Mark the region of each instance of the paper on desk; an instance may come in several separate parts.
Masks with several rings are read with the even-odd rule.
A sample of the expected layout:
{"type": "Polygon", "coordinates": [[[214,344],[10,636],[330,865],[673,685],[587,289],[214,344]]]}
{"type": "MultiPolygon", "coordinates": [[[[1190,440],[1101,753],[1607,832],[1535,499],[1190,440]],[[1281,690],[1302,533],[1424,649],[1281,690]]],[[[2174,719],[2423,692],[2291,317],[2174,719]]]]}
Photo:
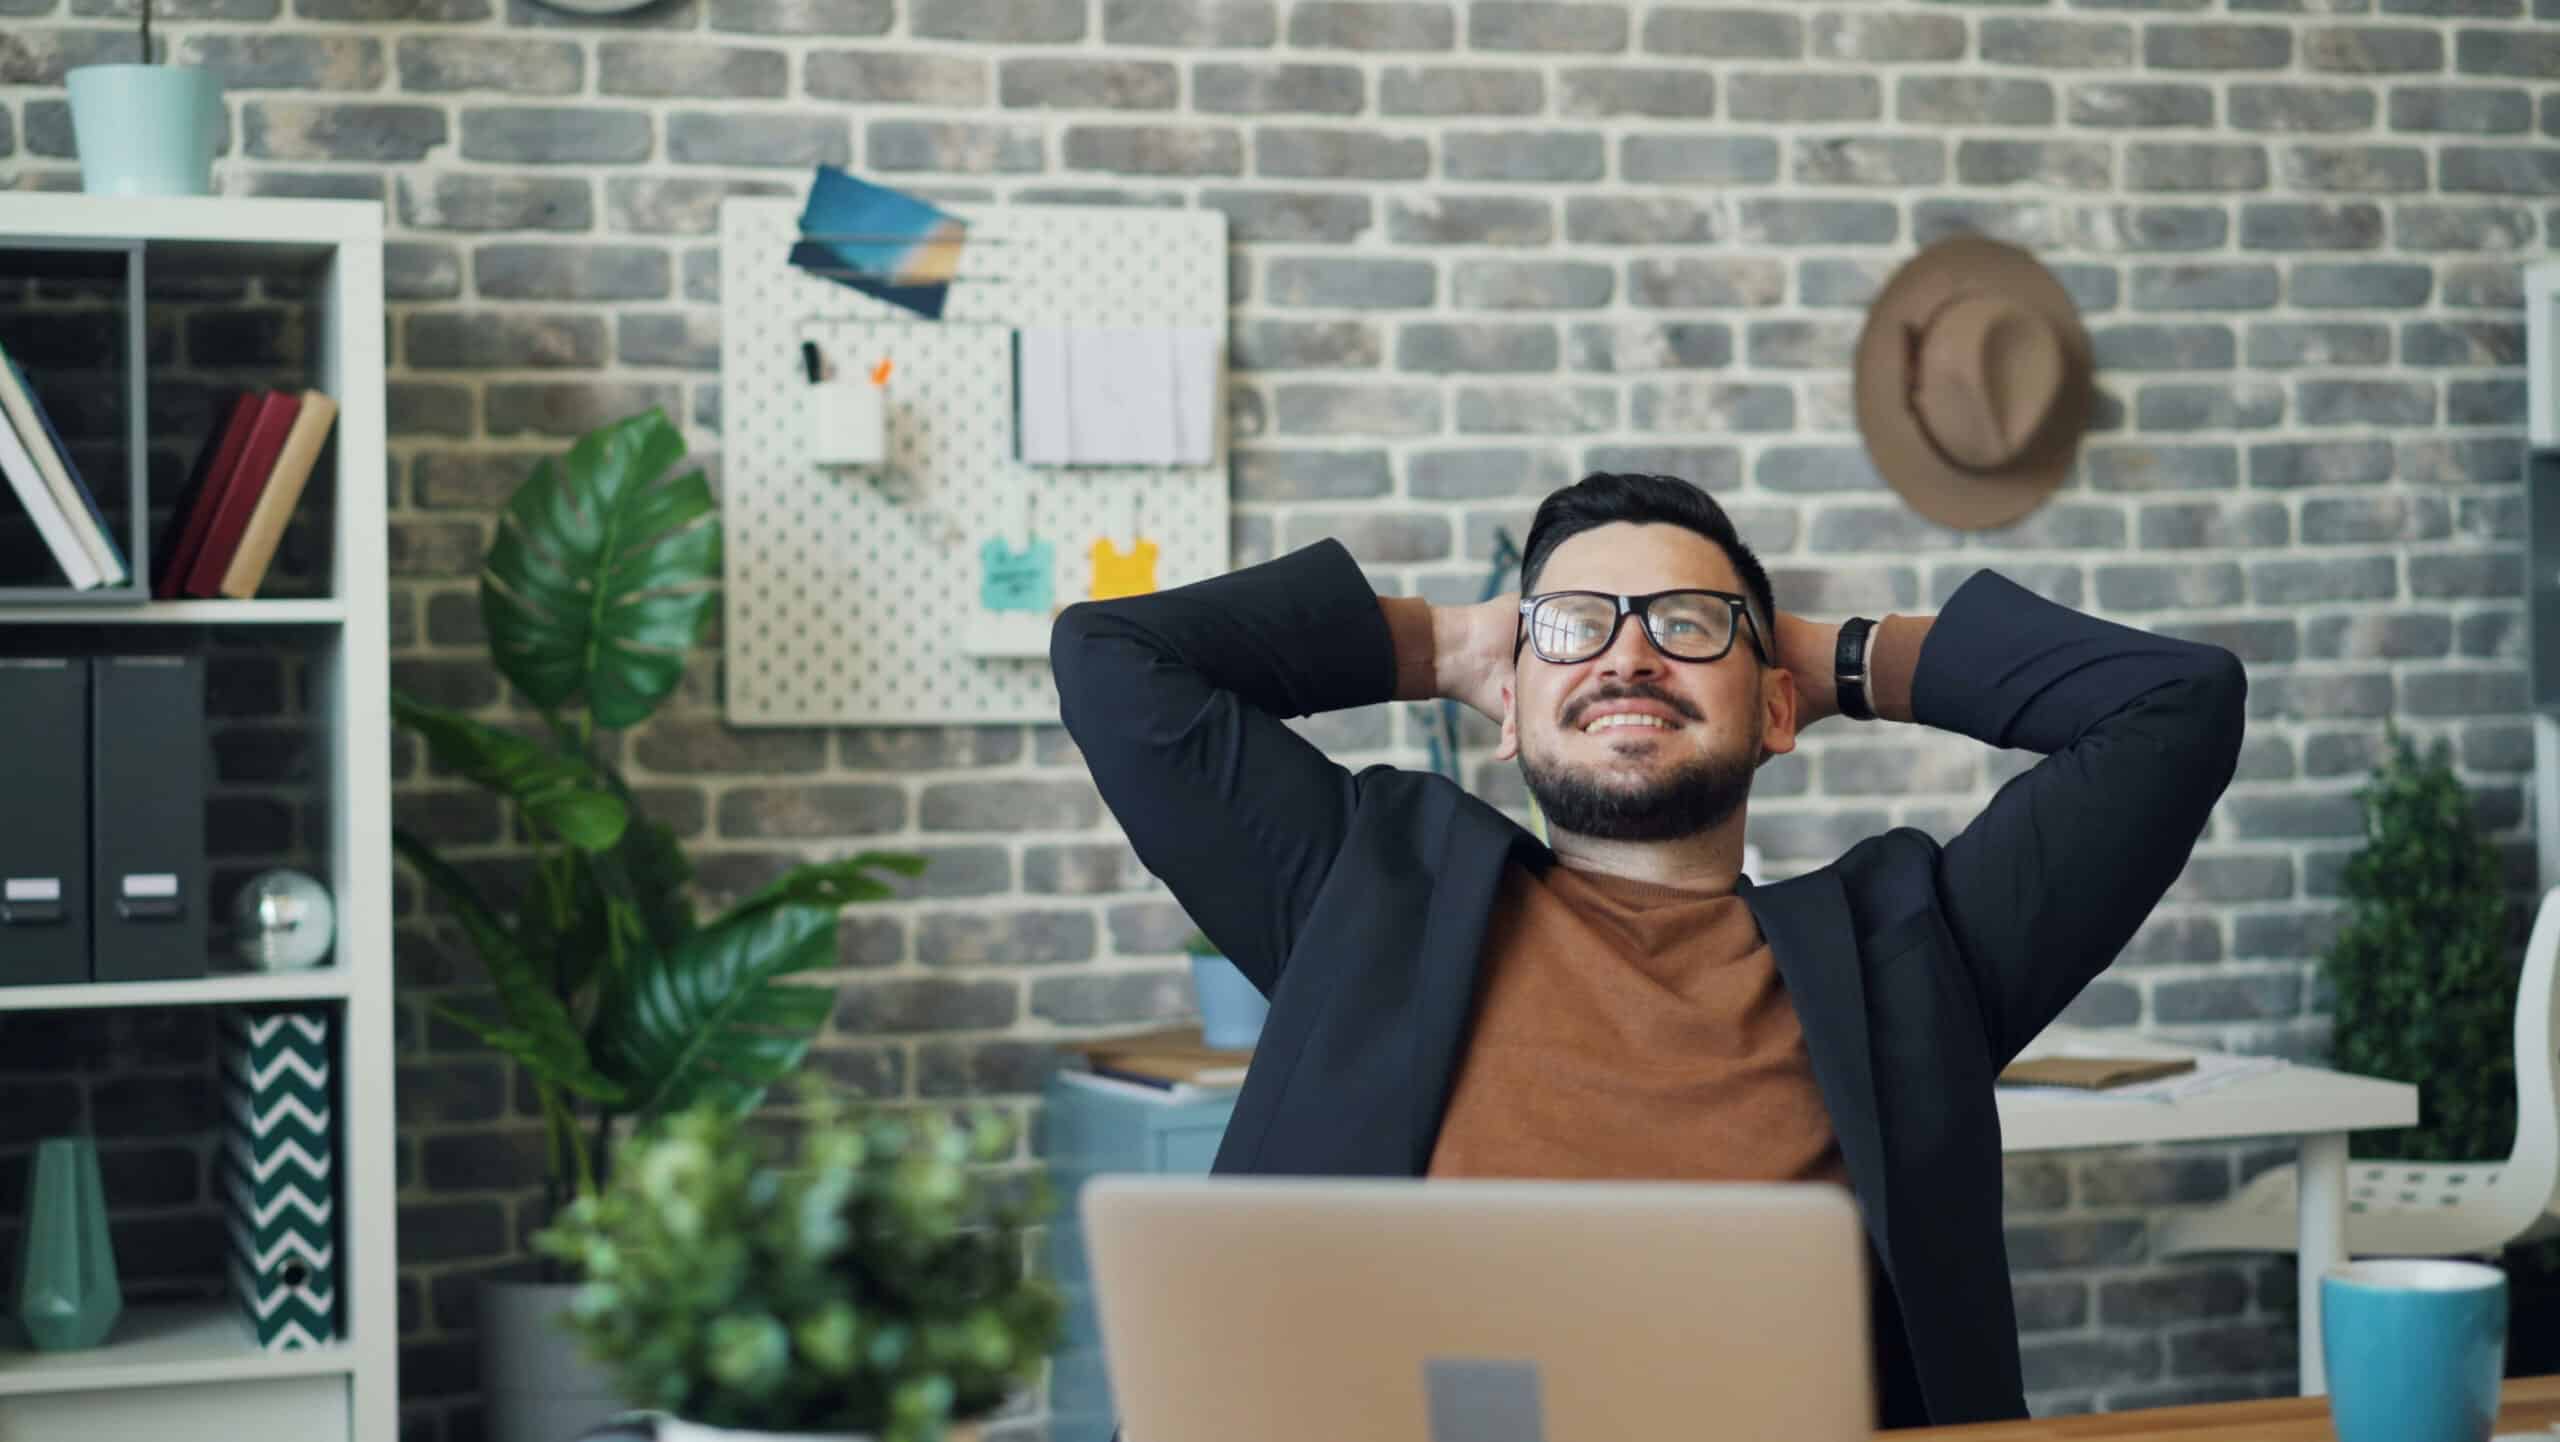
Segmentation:
{"type": "MultiPolygon", "coordinates": [[[[2286,1064],[2282,1058],[2197,1052],[2195,1070],[2169,1077],[2100,1090],[2044,1086],[2009,1086],[2000,1090],[2021,1095],[2065,1097],[2082,1100],[2140,1100],[2174,1102],[2212,1091],[2236,1081],[2282,1069],[2286,1064]]],[[[2111,1057],[2124,1056],[2124,1048],[2099,1041],[2065,1043],[2037,1050],[2037,1055],[2111,1057]]]]}

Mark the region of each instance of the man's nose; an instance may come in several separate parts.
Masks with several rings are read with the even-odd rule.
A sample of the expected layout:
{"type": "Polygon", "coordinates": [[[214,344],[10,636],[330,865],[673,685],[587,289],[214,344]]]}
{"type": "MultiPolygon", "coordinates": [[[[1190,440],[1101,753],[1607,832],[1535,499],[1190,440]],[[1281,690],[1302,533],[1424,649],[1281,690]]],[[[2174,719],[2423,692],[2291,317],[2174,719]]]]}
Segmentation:
{"type": "Polygon", "coordinates": [[[1633,679],[1657,676],[1664,670],[1663,658],[1646,633],[1641,616],[1629,615],[1625,619],[1612,643],[1595,661],[1600,675],[1622,679],[1633,679]]]}

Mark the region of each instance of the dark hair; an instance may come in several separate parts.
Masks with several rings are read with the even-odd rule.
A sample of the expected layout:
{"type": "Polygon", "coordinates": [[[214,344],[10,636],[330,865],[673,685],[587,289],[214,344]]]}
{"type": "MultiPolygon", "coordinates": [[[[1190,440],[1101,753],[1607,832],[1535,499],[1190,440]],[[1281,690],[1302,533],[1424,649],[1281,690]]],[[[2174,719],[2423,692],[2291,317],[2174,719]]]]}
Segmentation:
{"type": "Polygon", "coordinates": [[[1694,483],[1669,475],[1596,472],[1547,496],[1537,511],[1530,527],[1521,565],[1521,592],[1531,594],[1537,577],[1556,548],[1574,535],[1611,523],[1666,524],[1687,528],[1723,548],[1739,575],[1769,662],[1775,659],[1774,598],[1768,575],[1719,503],[1694,483]]]}

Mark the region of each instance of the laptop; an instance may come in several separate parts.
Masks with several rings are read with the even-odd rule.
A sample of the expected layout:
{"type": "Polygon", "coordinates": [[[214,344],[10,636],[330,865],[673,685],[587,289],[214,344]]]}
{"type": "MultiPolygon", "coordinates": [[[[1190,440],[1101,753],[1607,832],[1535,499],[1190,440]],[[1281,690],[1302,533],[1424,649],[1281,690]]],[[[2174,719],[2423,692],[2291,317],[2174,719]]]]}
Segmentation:
{"type": "Polygon", "coordinates": [[[1122,1442],[1606,1442],[1679,1437],[1866,1442],[1875,1427],[1864,1244],[1850,1195],[1831,1185],[1223,1177],[1104,1175],[1086,1184],[1078,1204],[1122,1442]]]}

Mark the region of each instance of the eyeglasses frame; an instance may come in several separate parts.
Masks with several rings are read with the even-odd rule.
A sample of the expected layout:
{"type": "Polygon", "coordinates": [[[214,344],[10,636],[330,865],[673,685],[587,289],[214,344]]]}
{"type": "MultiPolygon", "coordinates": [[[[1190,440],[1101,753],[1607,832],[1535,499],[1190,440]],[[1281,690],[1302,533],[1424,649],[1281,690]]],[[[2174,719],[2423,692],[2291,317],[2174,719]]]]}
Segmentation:
{"type": "Polygon", "coordinates": [[[1540,660],[1552,665],[1580,665],[1609,652],[1629,615],[1643,619],[1640,630],[1648,644],[1667,660],[1692,664],[1712,664],[1731,652],[1735,636],[1748,631],[1754,651],[1764,666],[1771,664],[1767,646],[1745,596],[1711,588],[1686,587],[1635,595],[1573,589],[1545,592],[1523,598],[1519,604],[1520,636],[1515,645],[1515,663],[1523,646],[1532,649],[1540,660]],[[1682,595],[1703,595],[1726,601],[1738,623],[1729,629],[1724,647],[1713,656],[1700,658],[1681,657],[1667,650],[1650,631],[1649,609],[1663,598],[1682,595]],[[1548,655],[1534,640],[1533,612],[1538,605],[1561,596],[1588,596],[1613,601],[1615,608],[1609,635],[1591,655],[1575,661],[1562,661],[1548,655]]]}

